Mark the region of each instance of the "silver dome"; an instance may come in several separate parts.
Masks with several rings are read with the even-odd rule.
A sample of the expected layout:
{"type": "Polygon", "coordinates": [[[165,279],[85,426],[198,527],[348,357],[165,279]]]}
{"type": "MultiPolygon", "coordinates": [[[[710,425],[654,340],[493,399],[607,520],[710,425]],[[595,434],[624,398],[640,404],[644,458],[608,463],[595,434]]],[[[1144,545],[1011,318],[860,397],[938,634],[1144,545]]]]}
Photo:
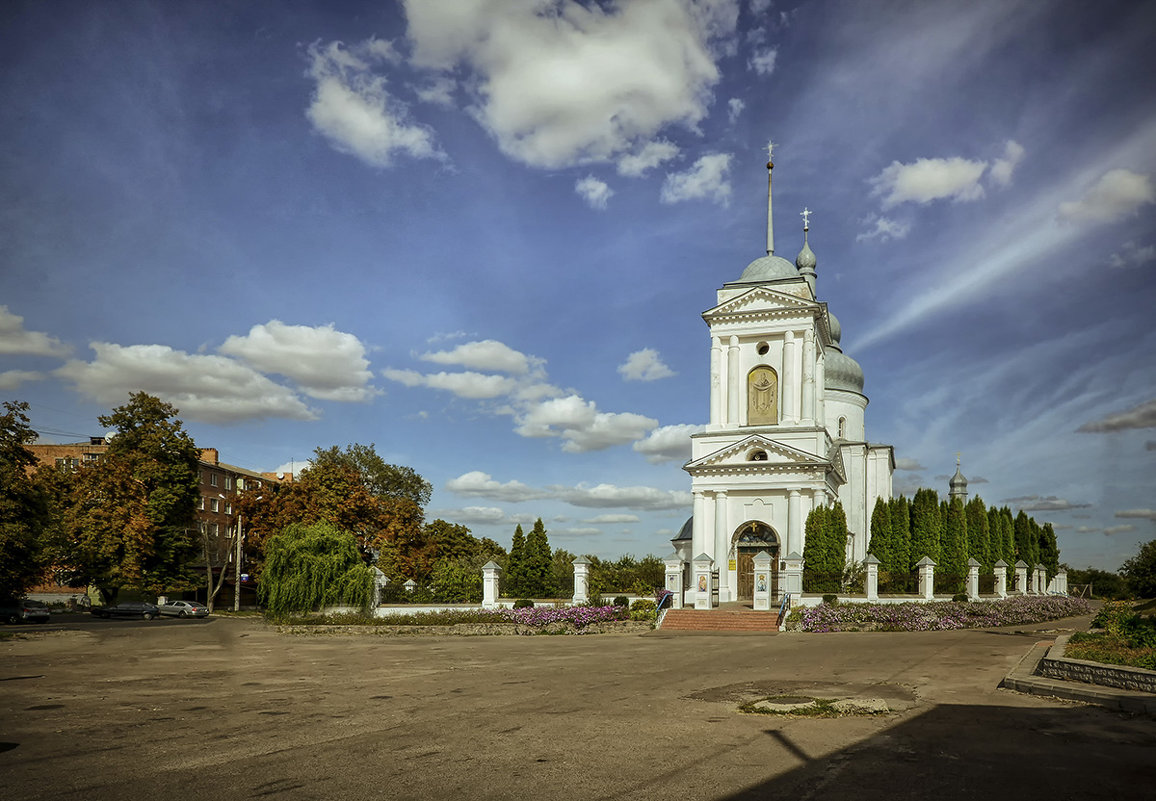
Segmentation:
{"type": "Polygon", "coordinates": [[[829,327],[830,334],[834,343],[839,344],[841,341],[841,324],[835,314],[828,309],[829,327]]]}
{"type": "Polygon", "coordinates": [[[825,355],[824,372],[825,389],[845,390],[862,394],[864,386],[864,375],[861,367],[855,360],[838,350],[832,350],[825,355]]]}
{"type": "Polygon", "coordinates": [[[798,278],[799,274],[795,266],[785,259],[777,256],[769,255],[754,260],[746,267],[739,281],[744,282],[767,281],[788,278],[798,278]]]}

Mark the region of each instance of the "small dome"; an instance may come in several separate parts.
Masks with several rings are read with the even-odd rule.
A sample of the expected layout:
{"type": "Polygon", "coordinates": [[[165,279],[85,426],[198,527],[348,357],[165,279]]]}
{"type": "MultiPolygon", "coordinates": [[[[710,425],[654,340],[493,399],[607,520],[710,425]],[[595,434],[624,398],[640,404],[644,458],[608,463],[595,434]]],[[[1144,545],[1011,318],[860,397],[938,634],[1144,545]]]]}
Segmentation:
{"type": "Polygon", "coordinates": [[[816,266],[817,262],[816,256],[809,246],[809,242],[805,241],[802,249],[796,258],[795,264],[800,271],[807,270],[813,271],[816,266]]]}
{"type": "Polygon", "coordinates": [[[744,282],[767,281],[788,278],[798,278],[799,274],[794,265],[785,259],[777,256],[769,255],[754,260],[746,267],[739,281],[744,282]]]}
{"type": "Polygon", "coordinates": [[[837,344],[841,342],[841,324],[835,314],[828,310],[829,326],[830,333],[833,341],[837,344]]]}
{"type": "Polygon", "coordinates": [[[954,489],[959,488],[966,489],[967,485],[967,481],[961,472],[960,468],[957,464],[957,469],[949,482],[950,488],[954,489]]]}
{"type": "Polygon", "coordinates": [[[826,389],[845,390],[862,394],[864,386],[864,376],[861,366],[853,359],[837,350],[833,350],[825,356],[824,383],[826,389]]]}

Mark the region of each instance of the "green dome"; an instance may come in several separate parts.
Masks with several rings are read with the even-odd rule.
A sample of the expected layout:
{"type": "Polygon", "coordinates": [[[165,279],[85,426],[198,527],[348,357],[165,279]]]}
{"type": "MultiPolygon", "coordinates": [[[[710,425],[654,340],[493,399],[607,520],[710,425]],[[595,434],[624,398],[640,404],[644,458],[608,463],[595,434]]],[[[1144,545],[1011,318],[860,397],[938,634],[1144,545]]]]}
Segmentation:
{"type": "Polygon", "coordinates": [[[767,281],[800,277],[796,267],[785,259],[772,255],[767,255],[751,262],[744,271],[739,281],[746,282],[767,281]]]}

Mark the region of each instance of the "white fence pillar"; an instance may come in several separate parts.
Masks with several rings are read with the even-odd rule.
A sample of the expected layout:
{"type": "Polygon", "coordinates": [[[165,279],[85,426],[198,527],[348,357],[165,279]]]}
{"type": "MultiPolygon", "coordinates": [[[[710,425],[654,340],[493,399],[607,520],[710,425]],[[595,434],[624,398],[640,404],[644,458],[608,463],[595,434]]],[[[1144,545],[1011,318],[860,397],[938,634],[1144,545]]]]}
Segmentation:
{"type": "Polygon", "coordinates": [[[783,581],[783,591],[797,600],[802,593],[803,558],[798,552],[792,551],[784,558],[783,581]]]}
{"type": "Polygon", "coordinates": [[[502,568],[492,560],[483,566],[483,608],[489,609],[498,608],[499,586],[499,578],[502,568]]]}
{"type": "Polygon", "coordinates": [[[767,551],[759,551],[753,559],[754,577],[753,606],[754,610],[771,610],[771,575],[773,559],[767,551]]]}
{"type": "Polygon", "coordinates": [[[1007,598],[1007,563],[1001,559],[994,564],[995,579],[996,577],[995,588],[996,595],[1000,598],[1007,598]]]}
{"type": "Polygon", "coordinates": [[[968,563],[968,577],[967,592],[969,600],[974,601],[979,600],[979,570],[981,566],[980,562],[973,558],[969,558],[968,563]]]}
{"type": "Polygon", "coordinates": [[[866,596],[868,601],[878,601],[878,567],[881,561],[870,552],[863,561],[866,568],[866,596]]]}
{"type": "Polygon", "coordinates": [[[695,609],[709,609],[713,608],[712,568],[714,560],[708,555],[704,553],[693,559],[695,603],[695,609]]]}
{"type": "Polygon", "coordinates": [[[1022,595],[1028,594],[1028,575],[1027,577],[1028,565],[1022,560],[1018,560],[1015,565],[1015,591],[1022,595]]]}
{"type": "Polygon", "coordinates": [[[589,573],[590,561],[583,557],[578,557],[573,561],[574,575],[574,593],[572,599],[574,605],[587,603],[589,599],[589,573]]]}
{"type": "Polygon", "coordinates": [[[673,593],[671,601],[671,608],[680,609],[684,606],[684,576],[685,564],[677,553],[673,553],[664,560],[665,568],[665,588],[673,593]]]}
{"type": "Polygon", "coordinates": [[[930,557],[924,556],[916,565],[918,569],[919,593],[925,600],[933,600],[934,594],[934,568],[937,564],[930,557]]]}

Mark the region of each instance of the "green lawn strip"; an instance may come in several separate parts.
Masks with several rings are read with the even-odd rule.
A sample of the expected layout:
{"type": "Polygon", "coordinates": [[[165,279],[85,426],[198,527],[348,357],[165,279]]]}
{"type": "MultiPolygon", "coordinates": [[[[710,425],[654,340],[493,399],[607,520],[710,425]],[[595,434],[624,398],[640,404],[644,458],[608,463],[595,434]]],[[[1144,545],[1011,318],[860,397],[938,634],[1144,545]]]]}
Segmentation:
{"type": "Polygon", "coordinates": [[[1156,647],[1137,647],[1130,645],[1128,639],[1106,632],[1074,633],[1069,640],[1064,654],[1065,658],[1077,659],[1102,663],[1156,670],[1156,647]]]}

